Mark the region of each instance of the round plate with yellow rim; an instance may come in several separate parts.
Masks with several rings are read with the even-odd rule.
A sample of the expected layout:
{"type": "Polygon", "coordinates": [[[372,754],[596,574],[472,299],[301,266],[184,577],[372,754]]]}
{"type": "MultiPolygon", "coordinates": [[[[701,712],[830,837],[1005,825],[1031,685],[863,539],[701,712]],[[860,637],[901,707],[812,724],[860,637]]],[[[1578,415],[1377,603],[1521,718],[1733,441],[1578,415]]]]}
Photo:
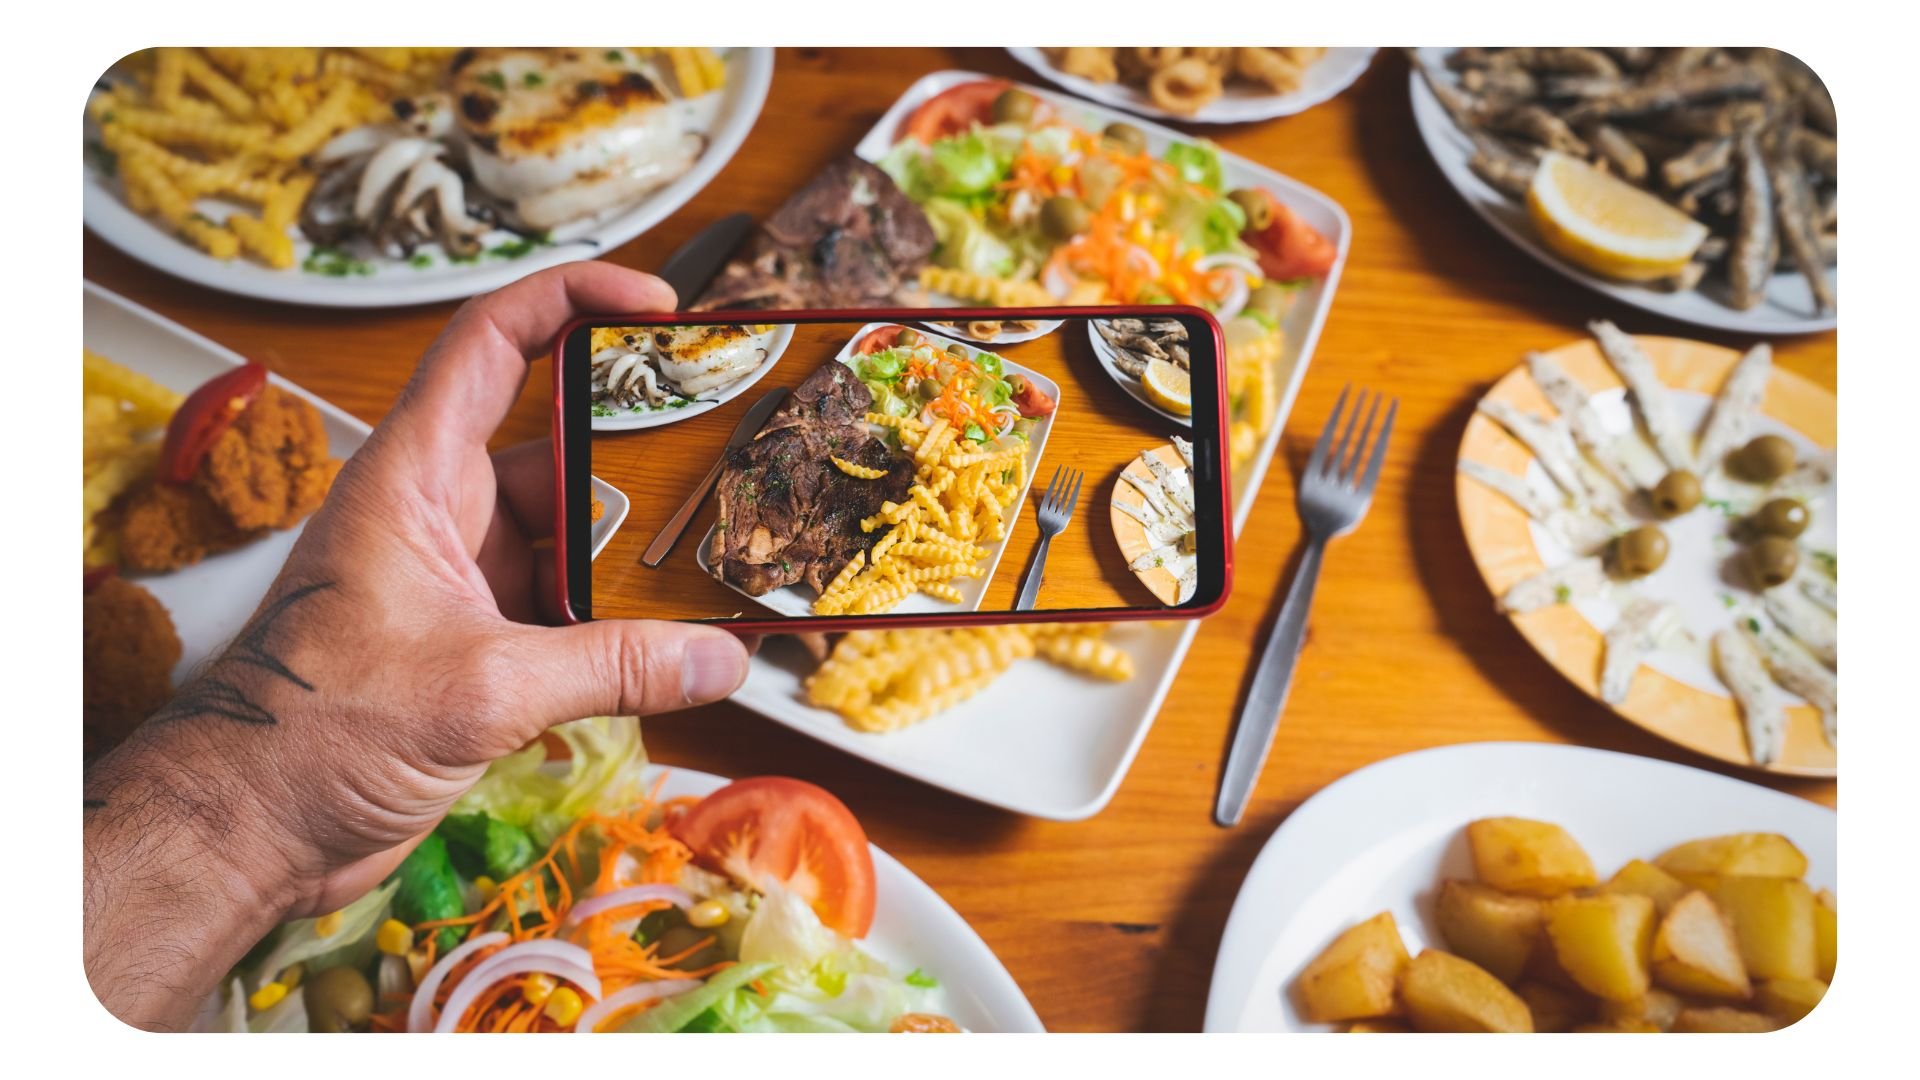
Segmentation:
{"type": "MultiPolygon", "coordinates": [[[[1145,501],[1135,484],[1128,481],[1129,477],[1142,486],[1157,486],[1159,482],[1143,460],[1145,454],[1152,454],[1173,470],[1187,470],[1189,466],[1172,444],[1167,443],[1136,456],[1115,480],[1110,502],[1111,525],[1122,557],[1129,565],[1156,546],[1141,521],[1120,509],[1121,502],[1144,509],[1145,501]]],[[[1179,603],[1179,579],[1170,569],[1154,565],[1145,570],[1134,570],[1134,575],[1163,605],[1174,606],[1179,603]]]]}
{"type": "MultiPolygon", "coordinates": [[[[1836,750],[1825,739],[1817,710],[1793,699],[1778,761],[1757,767],[1749,753],[1740,709],[1705,659],[1705,644],[1717,627],[1729,624],[1747,598],[1709,569],[1728,562],[1724,523],[1713,522],[1711,506],[1705,505],[1662,527],[1673,541],[1673,553],[1661,571],[1673,591],[1657,598],[1675,604],[1699,650],[1657,650],[1635,673],[1626,699],[1609,707],[1634,724],[1686,748],[1724,762],[1786,775],[1825,777],[1836,776],[1836,750]]],[[[1521,508],[1496,491],[1462,473],[1456,473],[1456,492],[1462,525],[1473,560],[1494,596],[1501,596],[1517,582],[1567,558],[1521,508]]],[[[1591,602],[1555,604],[1511,617],[1516,628],[1546,660],[1597,701],[1604,640],[1591,602]]],[[[1639,336],[1637,340],[1667,387],[1676,419],[1689,426],[1703,419],[1740,353],[1720,346],[1674,338],[1639,336]]],[[[1778,434],[1792,441],[1804,455],[1835,448],[1838,405],[1832,393],[1776,366],[1770,374],[1762,409],[1753,421],[1753,434],[1778,434]]],[[[1580,341],[1548,353],[1590,396],[1596,411],[1610,430],[1624,433],[1633,422],[1622,384],[1593,341],[1580,341]]],[[[1544,491],[1544,473],[1524,444],[1478,411],[1466,427],[1458,458],[1523,478],[1544,491]]],[[[1486,397],[1547,418],[1556,414],[1523,363],[1493,386],[1486,397]]],[[[1814,526],[1801,538],[1803,548],[1832,543],[1837,517],[1836,495],[1814,504],[1814,526]]]]}

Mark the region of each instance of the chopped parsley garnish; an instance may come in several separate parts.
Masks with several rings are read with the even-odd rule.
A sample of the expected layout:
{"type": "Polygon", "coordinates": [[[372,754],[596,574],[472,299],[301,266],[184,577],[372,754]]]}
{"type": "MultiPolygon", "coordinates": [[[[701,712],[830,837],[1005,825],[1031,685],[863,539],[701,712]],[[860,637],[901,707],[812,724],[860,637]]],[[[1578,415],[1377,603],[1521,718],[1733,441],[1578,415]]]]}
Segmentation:
{"type": "Polygon", "coordinates": [[[625,61],[625,56],[621,50],[615,49],[610,49],[605,52],[604,57],[608,62],[620,63],[625,61]]]}
{"type": "Polygon", "coordinates": [[[1724,607],[1730,609],[1736,606],[1737,601],[1731,594],[1721,593],[1720,599],[1724,607]]]}
{"type": "Polygon", "coordinates": [[[1570,587],[1564,584],[1555,586],[1555,599],[1557,603],[1565,603],[1569,601],[1572,595],[1570,587]]]}
{"type": "Polygon", "coordinates": [[[505,77],[498,71],[480,74],[476,80],[496,91],[504,91],[506,86],[505,77]]]}
{"type": "Polygon", "coordinates": [[[1837,580],[1837,554],[1815,550],[1809,553],[1814,560],[1819,563],[1821,567],[1827,575],[1837,580]]]}
{"type": "Polygon", "coordinates": [[[434,264],[434,260],[430,254],[423,252],[414,254],[408,261],[408,264],[415,269],[425,269],[430,267],[434,264]]]}
{"type": "Polygon", "coordinates": [[[1750,616],[1745,621],[1746,627],[1752,632],[1756,634],[1761,633],[1761,625],[1758,619],[1750,616]]]}
{"type": "Polygon", "coordinates": [[[1730,502],[1723,499],[1705,499],[1704,504],[1725,516],[1730,517],[1737,516],[1730,502]]]}
{"type": "Polygon", "coordinates": [[[523,76],[523,82],[526,87],[537,87],[543,84],[544,78],[538,72],[530,71],[523,76]]]}
{"type": "Polygon", "coordinates": [[[610,417],[615,415],[614,409],[602,403],[594,403],[591,408],[591,414],[596,417],[610,417]]]}
{"type": "Polygon", "coordinates": [[[937,988],[940,984],[937,979],[924,973],[921,969],[917,968],[904,977],[904,981],[909,985],[925,989],[937,988]]]}
{"type": "Polygon", "coordinates": [[[531,252],[537,245],[533,240],[522,238],[506,241],[488,250],[488,254],[494,258],[512,259],[521,257],[531,252]]]}
{"type": "Polygon", "coordinates": [[[375,272],[373,266],[365,261],[354,257],[336,248],[322,246],[314,248],[302,263],[302,269],[307,272],[333,277],[370,276],[375,272]]]}
{"type": "Polygon", "coordinates": [[[117,174],[117,156],[97,140],[87,140],[84,145],[86,155],[97,172],[110,178],[117,174]]]}

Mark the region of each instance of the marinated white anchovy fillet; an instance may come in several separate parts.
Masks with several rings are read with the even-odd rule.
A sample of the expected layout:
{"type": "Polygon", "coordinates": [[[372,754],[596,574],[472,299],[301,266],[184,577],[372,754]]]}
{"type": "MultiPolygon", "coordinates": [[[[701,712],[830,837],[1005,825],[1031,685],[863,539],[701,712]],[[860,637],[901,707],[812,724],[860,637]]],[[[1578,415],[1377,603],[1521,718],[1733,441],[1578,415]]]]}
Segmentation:
{"type": "Polygon", "coordinates": [[[1157,479],[1170,500],[1191,520],[1195,510],[1191,484],[1187,470],[1169,466],[1155,454],[1142,454],[1141,459],[1157,479]]]}
{"type": "Polygon", "coordinates": [[[1554,505],[1528,485],[1524,479],[1471,460],[1459,461],[1459,471],[1507,498],[1556,536],[1570,549],[1585,554],[1605,545],[1614,535],[1614,529],[1605,521],[1591,514],[1571,511],[1554,505]]]}
{"type": "Polygon", "coordinates": [[[1810,501],[1820,495],[1832,484],[1837,470],[1837,455],[1835,451],[1828,450],[1806,455],[1791,473],[1776,482],[1776,491],[1782,494],[1793,495],[1810,501]]]}
{"type": "Polygon", "coordinates": [[[1506,403],[1491,399],[1482,399],[1477,408],[1526,445],[1551,479],[1576,502],[1584,504],[1590,496],[1589,486],[1582,479],[1578,465],[1578,452],[1565,425],[1556,421],[1547,421],[1533,414],[1523,412],[1506,403]]]}
{"type": "Polygon", "coordinates": [[[1781,629],[1798,641],[1829,668],[1837,668],[1837,620],[1828,612],[1794,594],[1778,589],[1771,589],[1764,595],[1763,605],[1766,613],[1781,629]]]}
{"type": "Polygon", "coordinates": [[[1693,459],[1684,434],[1675,420],[1666,387],[1659,379],[1652,362],[1633,339],[1607,320],[1596,320],[1588,325],[1608,361],[1626,385],[1636,408],[1661,457],[1674,469],[1693,469],[1693,459]]]}
{"type": "Polygon", "coordinates": [[[1528,354],[1529,369],[1533,379],[1566,424],[1577,446],[1587,454],[1614,483],[1629,492],[1639,489],[1645,483],[1635,476],[1628,464],[1615,449],[1614,440],[1590,404],[1589,395],[1554,359],[1544,353],[1532,352],[1528,354]]]}
{"type": "Polygon", "coordinates": [[[1796,583],[1802,594],[1828,611],[1837,613],[1838,602],[1837,591],[1837,582],[1817,572],[1804,572],[1796,577],[1796,583]]]}
{"type": "Polygon", "coordinates": [[[1121,476],[1134,490],[1138,492],[1155,513],[1164,520],[1180,520],[1181,514],[1167,499],[1159,484],[1144,484],[1124,471],[1121,476]]]}
{"type": "Polygon", "coordinates": [[[1192,533],[1192,527],[1169,521],[1153,512],[1150,507],[1140,507],[1121,500],[1115,500],[1114,505],[1141,524],[1155,545],[1175,544],[1182,538],[1192,533]]]}
{"type": "Polygon", "coordinates": [[[1173,546],[1160,546],[1152,549],[1134,559],[1129,565],[1133,571],[1142,572],[1157,568],[1165,569],[1176,576],[1178,584],[1177,604],[1190,599],[1197,587],[1197,560],[1194,555],[1183,553],[1173,546]]]}
{"type": "Polygon", "coordinates": [[[1522,614],[1599,592],[1607,584],[1603,561],[1595,555],[1569,561],[1557,567],[1549,568],[1513,584],[1500,599],[1502,608],[1511,613],[1522,614]]]}
{"type": "Polygon", "coordinates": [[[1721,675],[1741,708],[1745,722],[1750,753],[1756,764],[1767,765],[1778,759],[1786,721],[1784,701],[1769,678],[1760,656],[1746,638],[1733,629],[1722,629],[1713,638],[1714,657],[1721,675]]]}
{"type": "Polygon", "coordinates": [[[1615,705],[1625,701],[1635,673],[1644,658],[1659,647],[1662,628],[1670,611],[1669,606],[1646,598],[1637,598],[1628,604],[1604,636],[1604,651],[1600,681],[1602,699],[1615,705]]]}
{"type": "Polygon", "coordinates": [[[1193,467],[1193,448],[1191,442],[1177,435],[1172,437],[1172,442],[1178,454],[1190,471],[1193,467]]]}
{"type": "Polygon", "coordinates": [[[1735,366],[1715,401],[1700,440],[1699,459],[1703,467],[1710,470],[1719,467],[1727,454],[1746,441],[1754,416],[1760,411],[1771,370],[1772,354],[1770,346],[1763,343],[1752,347],[1735,366]]]}
{"type": "Polygon", "coordinates": [[[1748,615],[1736,620],[1736,628],[1758,650],[1777,684],[1803,698],[1821,713],[1824,734],[1830,745],[1837,747],[1837,677],[1777,628],[1758,616],[1748,615]]]}

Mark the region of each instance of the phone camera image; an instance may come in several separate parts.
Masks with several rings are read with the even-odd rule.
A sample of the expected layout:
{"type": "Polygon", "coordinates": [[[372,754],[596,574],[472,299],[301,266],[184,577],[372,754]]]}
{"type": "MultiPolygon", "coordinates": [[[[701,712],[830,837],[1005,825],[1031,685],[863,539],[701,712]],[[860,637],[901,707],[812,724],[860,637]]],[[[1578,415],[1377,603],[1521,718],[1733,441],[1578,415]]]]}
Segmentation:
{"type": "Polygon", "coordinates": [[[1182,616],[1208,609],[1224,597],[1227,573],[1218,328],[1205,314],[1162,311],[1071,316],[836,319],[767,315],[765,322],[689,323],[681,316],[577,327],[562,344],[560,393],[569,603],[577,617],[764,622],[791,619],[957,621],[977,615],[1040,612],[1064,617],[1182,616]]]}

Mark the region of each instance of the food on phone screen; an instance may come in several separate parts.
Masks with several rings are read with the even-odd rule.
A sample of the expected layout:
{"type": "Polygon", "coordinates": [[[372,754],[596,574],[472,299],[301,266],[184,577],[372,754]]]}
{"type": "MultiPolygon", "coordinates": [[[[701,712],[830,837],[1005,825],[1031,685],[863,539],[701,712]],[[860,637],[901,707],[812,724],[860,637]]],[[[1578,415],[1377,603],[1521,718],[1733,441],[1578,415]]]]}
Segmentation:
{"type": "Polygon", "coordinates": [[[1121,553],[1129,568],[1161,603],[1173,606],[1189,600],[1197,587],[1197,528],[1194,516],[1194,492],[1191,443],[1176,436],[1171,443],[1139,454],[1119,475],[1112,499],[1112,528],[1121,553]]]}
{"type": "Polygon", "coordinates": [[[609,416],[684,407],[696,401],[713,400],[761,367],[770,354],[774,328],[767,325],[715,325],[698,327],[604,327],[593,330],[590,348],[593,373],[590,390],[594,416],[609,416]]]}

